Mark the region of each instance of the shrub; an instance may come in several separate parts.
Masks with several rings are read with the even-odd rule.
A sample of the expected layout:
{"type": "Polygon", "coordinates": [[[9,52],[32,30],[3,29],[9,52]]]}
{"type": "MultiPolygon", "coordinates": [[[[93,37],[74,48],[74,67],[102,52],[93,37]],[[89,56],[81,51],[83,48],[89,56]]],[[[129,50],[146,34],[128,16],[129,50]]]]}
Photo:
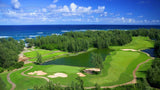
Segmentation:
{"type": "Polygon", "coordinates": [[[24,63],[25,62],[20,61],[22,62],[19,62],[15,63],[14,68],[18,68],[16,69],[23,67],[24,63]]]}
{"type": "Polygon", "coordinates": [[[1,74],[4,70],[1,66],[0,68],[0,72],[1,74]]]}

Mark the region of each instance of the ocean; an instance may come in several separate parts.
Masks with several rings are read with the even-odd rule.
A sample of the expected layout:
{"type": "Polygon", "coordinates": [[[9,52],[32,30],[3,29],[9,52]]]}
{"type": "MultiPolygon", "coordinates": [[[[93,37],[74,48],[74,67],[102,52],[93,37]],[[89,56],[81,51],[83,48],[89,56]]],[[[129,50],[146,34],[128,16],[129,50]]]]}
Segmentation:
{"type": "Polygon", "coordinates": [[[60,35],[66,32],[73,31],[73,32],[78,31],[95,30],[113,30],[117,29],[124,30],[133,30],[141,28],[145,28],[148,29],[153,28],[160,29],[160,26],[154,25],[3,25],[5,26],[1,25],[0,26],[0,38],[7,38],[11,37],[17,40],[24,40],[26,38],[34,38],[38,36],[44,36],[51,35],[55,34],[60,35]]]}

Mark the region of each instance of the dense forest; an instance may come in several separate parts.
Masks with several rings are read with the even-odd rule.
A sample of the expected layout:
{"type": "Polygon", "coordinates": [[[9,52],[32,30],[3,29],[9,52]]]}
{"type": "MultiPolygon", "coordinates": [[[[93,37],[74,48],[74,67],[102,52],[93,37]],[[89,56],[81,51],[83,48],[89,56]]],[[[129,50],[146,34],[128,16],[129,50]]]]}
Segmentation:
{"type": "Polygon", "coordinates": [[[147,36],[151,38],[149,39],[155,40],[159,40],[160,38],[160,30],[156,29],[141,29],[137,30],[127,30],[129,31],[118,30],[100,31],[95,31],[77,32],[67,32],[61,35],[54,35],[43,37],[39,37],[41,36],[34,38],[36,39],[26,39],[26,42],[30,43],[28,45],[29,47],[34,46],[44,49],[53,50],[53,49],[57,49],[70,52],[75,52],[84,51],[88,49],[89,47],[102,48],[108,48],[108,46],[119,46],[124,45],[132,41],[132,36],[147,36]]]}
{"type": "Polygon", "coordinates": [[[86,51],[89,47],[102,48],[108,48],[108,46],[113,45],[123,45],[128,43],[132,41],[132,36],[126,32],[124,31],[115,30],[113,31],[95,31],[77,32],[69,32],[62,34],[64,35],[58,35],[60,36],[55,35],[44,37],[38,37],[35,39],[27,39],[25,40],[29,43],[29,47],[34,45],[35,46],[39,47],[39,48],[52,50],[53,49],[57,49],[65,51],[72,52],[86,51]]]}
{"type": "Polygon", "coordinates": [[[3,72],[3,68],[16,68],[22,63],[17,63],[18,59],[18,54],[23,50],[24,46],[24,41],[20,40],[21,41],[14,40],[13,38],[9,38],[7,39],[0,39],[0,72],[3,72]]]}

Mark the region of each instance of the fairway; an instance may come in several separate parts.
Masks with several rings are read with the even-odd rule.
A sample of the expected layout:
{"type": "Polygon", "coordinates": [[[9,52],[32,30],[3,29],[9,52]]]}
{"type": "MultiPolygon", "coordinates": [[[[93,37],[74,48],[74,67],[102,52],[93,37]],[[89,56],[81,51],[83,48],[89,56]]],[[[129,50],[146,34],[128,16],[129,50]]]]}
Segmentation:
{"type": "Polygon", "coordinates": [[[105,86],[118,84],[127,82],[132,80],[133,79],[133,75],[132,73],[134,69],[135,69],[138,64],[148,59],[149,58],[151,58],[146,55],[146,54],[139,52],[122,51],[117,51],[116,53],[114,52],[113,51],[112,55],[107,57],[104,63],[105,65],[104,70],[103,68],[102,74],[94,76],[95,75],[89,75],[83,79],[88,83],[85,83],[87,87],[88,86],[93,85],[93,84],[98,83],[100,85],[101,85],[105,86]]]}
{"type": "Polygon", "coordinates": [[[110,48],[118,50],[123,49],[132,49],[139,50],[140,49],[141,50],[151,48],[154,46],[154,42],[150,39],[148,38],[150,37],[145,37],[139,36],[137,37],[132,37],[132,42],[123,46],[110,46],[110,48]]]}

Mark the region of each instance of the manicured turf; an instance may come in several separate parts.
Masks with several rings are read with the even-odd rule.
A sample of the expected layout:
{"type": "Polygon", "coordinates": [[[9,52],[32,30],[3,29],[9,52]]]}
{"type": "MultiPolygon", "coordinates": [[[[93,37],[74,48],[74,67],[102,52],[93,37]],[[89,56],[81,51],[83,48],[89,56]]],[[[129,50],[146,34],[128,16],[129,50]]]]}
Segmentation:
{"type": "Polygon", "coordinates": [[[13,86],[7,81],[7,74],[10,72],[3,72],[5,73],[0,73],[0,77],[1,77],[6,86],[6,90],[11,90],[9,89],[13,86]]]}
{"type": "MultiPolygon", "coordinates": [[[[55,79],[51,78],[48,78],[55,83],[60,83],[64,85],[68,85],[72,83],[72,81],[75,81],[75,78],[79,76],[75,73],[81,72],[79,71],[83,69],[83,67],[76,67],[72,66],[58,65],[33,65],[32,64],[33,68],[25,73],[26,74],[30,72],[39,71],[37,70],[42,70],[42,71],[47,73],[47,75],[42,75],[46,77],[49,75],[52,75],[56,73],[64,73],[68,75],[68,77],[67,78],[63,78],[59,77],[60,78],[53,78],[55,79]]],[[[36,76],[35,74],[34,76],[36,76]]]]}
{"type": "Polygon", "coordinates": [[[137,50],[142,49],[140,50],[144,49],[153,48],[154,46],[154,45],[153,41],[148,38],[150,37],[144,37],[138,36],[140,37],[132,37],[132,42],[123,46],[111,46],[110,48],[118,50],[121,49],[135,49],[137,50]]]}
{"type": "MultiPolygon", "coordinates": [[[[42,56],[42,60],[45,61],[50,59],[54,59],[55,55],[56,56],[67,54],[67,52],[55,52],[55,53],[42,56]]],[[[36,61],[38,59],[34,58],[32,59],[29,60],[31,61],[36,61]]]]}
{"type": "MultiPolygon", "coordinates": [[[[134,69],[135,69],[138,64],[148,59],[149,57],[145,54],[141,52],[123,51],[114,51],[110,56],[106,57],[106,59],[104,63],[104,68],[101,74],[99,75],[91,75],[87,74],[87,76],[82,78],[84,81],[85,86],[92,86],[96,83],[98,83],[100,85],[112,85],[124,83],[132,80],[133,78],[133,77],[132,73],[134,69]]],[[[66,85],[70,84],[73,81],[75,81],[75,78],[79,75],[75,74],[84,68],[68,66],[58,65],[42,65],[44,66],[38,65],[33,65],[34,68],[26,72],[26,73],[41,70],[49,74],[45,75],[46,77],[49,75],[51,75],[58,72],[66,73],[68,76],[68,77],[64,79],[65,78],[59,78],[51,79],[50,77],[50,80],[52,80],[56,83],[60,83],[66,85]]]]}
{"type": "MultiPolygon", "coordinates": [[[[147,37],[133,37],[133,41],[130,43],[126,45],[122,46],[113,46],[109,47],[112,49],[116,49],[108,56],[107,56],[105,61],[104,62],[104,69],[103,69],[101,74],[97,75],[93,75],[85,74],[88,76],[82,78],[84,81],[84,85],[87,86],[92,86],[96,84],[94,83],[97,83],[102,86],[106,86],[120,84],[125,83],[132,80],[133,78],[132,72],[136,67],[138,64],[150,58],[150,57],[143,53],[139,51],[134,52],[130,51],[122,51],[119,49],[137,49],[135,50],[143,49],[152,48],[154,43],[147,37]]],[[[49,75],[53,75],[53,74],[58,72],[67,74],[69,76],[66,78],[53,78],[55,79],[48,78],[55,83],[60,83],[64,85],[68,85],[71,84],[72,81],[76,81],[76,79],[75,78],[79,75],[75,74],[84,68],[82,67],[78,67],[59,65],[40,65],[30,64],[26,64],[25,67],[28,66],[33,66],[33,68],[25,73],[41,70],[49,74],[43,76],[47,77],[49,75]]],[[[25,69],[17,71],[11,74],[11,80],[17,84],[17,86],[16,90],[22,90],[26,89],[31,88],[36,85],[41,85],[46,83],[47,82],[43,79],[42,79],[27,77],[20,75],[21,72],[27,69],[26,67],[25,69]]],[[[136,73],[137,76],[140,77],[145,77],[145,73],[141,73],[148,70],[147,69],[150,67],[152,61],[147,62],[149,63],[144,64],[141,66],[140,67],[136,73]]],[[[39,53],[41,53],[43,56],[44,54],[43,59],[47,61],[48,57],[53,57],[58,55],[65,54],[65,52],[57,52],[58,54],[53,55],[48,53],[52,53],[53,51],[44,50],[44,52],[40,50],[39,53]]],[[[5,79],[7,75],[6,73],[1,73],[0,75],[2,75],[2,78],[7,85],[8,88],[12,87],[7,82],[5,79]]],[[[27,57],[35,57],[36,53],[34,50],[32,53],[24,54],[27,55],[29,56],[27,57]]],[[[74,55],[72,52],[70,55],[74,55]]]]}
{"type": "Polygon", "coordinates": [[[59,65],[38,65],[32,64],[33,68],[30,70],[24,73],[28,74],[26,73],[31,72],[41,70],[47,73],[46,77],[47,76],[50,75],[54,73],[60,72],[68,74],[75,73],[75,74],[80,71],[83,67],[75,67],[71,66],[59,65]]]}
{"type": "Polygon", "coordinates": [[[138,64],[148,59],[149,58],[151,58],[146,55],[146,54],[139,52],[120,51],[116,51],[116,53],[114,52],[112,52],[112,55],[107,57],[105,63],[104,61],[105,66],[102,72],[102,74],[98,75],[89,75],[83,79],[86,81],[85,84],[86,86],[95,85],[93,84],[98,83],[100,85],[112,85],[124,83],[128,81],[130,81],[134,78],[133,77],[132,73],[134,69],[135,69],[138,64]]]}
{"type": "Polygon", "coordinates": [[[15,90],[22,90],[33,89],[34,86],[39,86],[44,84],[48,82],[47,81],[41,78],[35,78],[23,76],[22,77],[21,72],[22,72],[27,69],[29,68],[27,67],[28,68],[24,68],[24,69],[13,72],[10,76],[11,80],[12,81],[16,84],[17,88],[16,86],[15,90]]]}
{"type": "Polygon", "coordinates": [[[31,58],[33,58],[37,56],[37,52],[41,54],[42,55],[48,54],[54,52],[49,50],[36,49],[35,50],[35,51],[28,52],[24,53],[25,56],[31,58]]]}

